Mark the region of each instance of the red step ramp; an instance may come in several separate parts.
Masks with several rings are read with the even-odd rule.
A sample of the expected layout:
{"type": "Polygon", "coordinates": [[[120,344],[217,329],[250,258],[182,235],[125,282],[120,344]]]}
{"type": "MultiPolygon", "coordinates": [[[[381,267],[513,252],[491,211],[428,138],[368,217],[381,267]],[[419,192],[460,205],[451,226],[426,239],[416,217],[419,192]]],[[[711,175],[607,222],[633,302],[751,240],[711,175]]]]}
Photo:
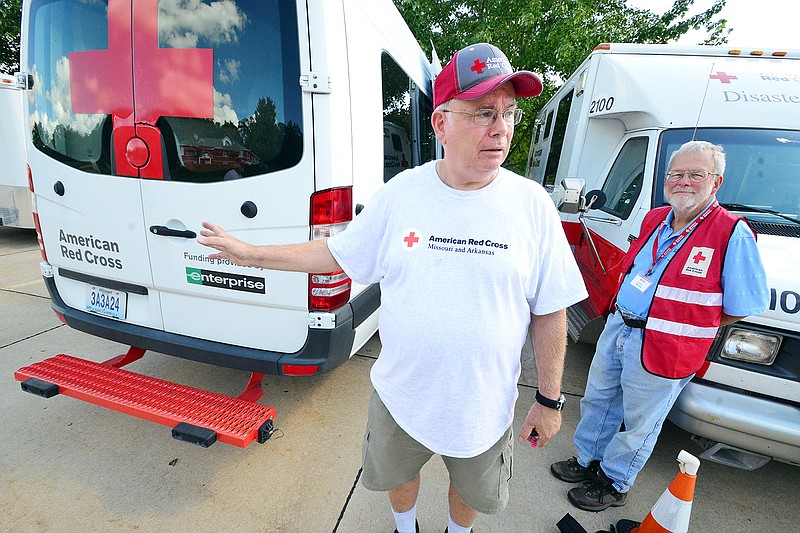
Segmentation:
{"type": "MultiPolygon", "coordinates": [[[[272,422],[276,413],[274,408],[246,400],[190,387],[140,374],[105,364],[98,363],[62,354],[53,357],[15,371],[15,378],[22,382],[33,378],[57,386],[59,393],[133,416],[174,428],[180,424],[180,428],[199,428],[200,433],[205,434],[209,431],[217,434],[215,440],[243,448],[256,439],[263,443],[272,433],[272,422]]],[[[173,435],[180,440],[188,440],[204,446],[208,445],[194,440],[191,434],[186,439],[184,432],[173,430],[173,435]]]]}

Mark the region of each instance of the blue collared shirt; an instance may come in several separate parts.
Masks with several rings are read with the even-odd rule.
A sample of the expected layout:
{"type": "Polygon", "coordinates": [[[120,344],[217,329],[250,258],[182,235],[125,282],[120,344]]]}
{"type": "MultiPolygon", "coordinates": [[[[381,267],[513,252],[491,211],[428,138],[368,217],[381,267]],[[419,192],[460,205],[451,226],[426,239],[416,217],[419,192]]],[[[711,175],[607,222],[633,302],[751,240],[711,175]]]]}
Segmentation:
{"type": "MultiPolygon", "coordinates": [[[[722,277],[723,297],[723,313],[733,316],[747,316],[762,313],[767,307],[769,295],[765,273],[753,234],[746,224],[737,223],[729,242],[723,265],[722,277]]],[[[617,304],[630,315],[640,318],[646,318],[659,280],[669,262],[688,239],[684,239],[653,267],[652,273],[646,278],[652,282],[643,292],[630,283],[640,274],[644,276],[652,265],[653,258],[652,254],[654,239],[658,239],[657,258],[679,236],[683,228],[673,232],[671,225],[675,212],[671,210],[659,230],[655,231],[637,255],[630,272],[625,278],[618,293],[617,304]]]]}

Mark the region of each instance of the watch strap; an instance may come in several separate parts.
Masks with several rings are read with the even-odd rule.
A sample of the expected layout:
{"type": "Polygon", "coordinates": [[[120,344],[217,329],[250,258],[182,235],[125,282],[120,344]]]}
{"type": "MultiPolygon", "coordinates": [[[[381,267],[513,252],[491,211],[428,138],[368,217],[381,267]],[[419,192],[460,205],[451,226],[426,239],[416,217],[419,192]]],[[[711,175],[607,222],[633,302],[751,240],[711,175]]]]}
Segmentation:
{"type": "Polygon", "coordinates": [[[565,402],[565,398],[562,394],[558,400],[554,400],[546,397],[537,390],[535,396],[536,401],[542,405],[549,408],[554,409],[561,411],[565,402]]]}

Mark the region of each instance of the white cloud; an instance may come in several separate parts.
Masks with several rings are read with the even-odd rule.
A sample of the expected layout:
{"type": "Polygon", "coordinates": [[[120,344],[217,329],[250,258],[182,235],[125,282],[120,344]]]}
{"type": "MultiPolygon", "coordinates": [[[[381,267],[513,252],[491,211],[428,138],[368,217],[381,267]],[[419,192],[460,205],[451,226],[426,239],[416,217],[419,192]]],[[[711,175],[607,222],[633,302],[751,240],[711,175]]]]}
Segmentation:
{"type": "MultiPolygon", "coordinates": [[[[72,109],[70,87],[69,63],[67,57],[62,57],[56,63],[55,76],[49,88],[44,88],[35,80],[34,87],[40,86],[38,91],[45,91],[45,98],[51,104],[52,118],[46,112],[41,118],[41,124],[45,131],[52,134],[56,126],[60,124],[70,126],[73,130],[85,134],[90,133],[105,117],[101,114],[70,114],[72,109]]],[[[34,73],[37,78],[38,73],[34,73]]]]}
{"type": "Polygon", "coordinates": [[[218,62],[219,76],[220,81],[224,83],[231,83],[239,80],[239,73],[241,66],[241,61],[233,59],[229,59],[222,63],[218,62]]]}
{"type": "Polygon", "coordinates": [[[160,0],[159,5],[159,39],[172,47],[179,48],[195,48],[202,37],[212,43],[234,42],[238,39],[237,32],[243,28],[247,20],[246,16],[236,5],[232,0],[221,0],[207,5],[199,0],[160,0]]]}
{"type": "Polygon", "coordinates": [[[231,95],[227,94],[223,94],[215,90],[214,93],[214,121],[217,123],[222,124],[226,122],[231,122],[238,125],[238,117],[232,105],[231,95]]]}

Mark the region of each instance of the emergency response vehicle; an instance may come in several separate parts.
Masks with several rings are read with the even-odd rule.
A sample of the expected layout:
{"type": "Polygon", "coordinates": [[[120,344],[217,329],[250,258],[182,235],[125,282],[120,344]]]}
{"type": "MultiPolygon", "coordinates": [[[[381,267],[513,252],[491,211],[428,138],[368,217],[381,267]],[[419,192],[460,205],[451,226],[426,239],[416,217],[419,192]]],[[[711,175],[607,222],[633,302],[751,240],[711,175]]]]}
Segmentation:
{"type": "MultiPolygon", "coordinates": [[[[433,68],[391,0],[206,0],[191,2],[148,0],[24,0],[20,78],[26,97],[26,139],[36,224],[43,255],[42,271],[57,315],[72,328],[132,346],[128,354],[106,365],[89,364],[81,358],[57,355],[49,371],[46,363],[16,373],[28,391],[43,395],[60,392],[117,409],[128,400],[123,390],[141,377],[120,369],[102,379],[113,380],[113,401],[91,389],[111,367],[121,366],[148,350],[254,372],[245,398],[260,397],[262,374],[311,375],[327,372],[344,362],[376,332],[380,287],[355,285],[342,271],[315,275],[243,267],[207,257],[213,251],[195,242],[203,220],[213,221],[243,240],[263,244],[285,244],[323,238],[341,231],[384,183],[384,123],[401,124],[408,138],[410,167],[435,158],[437,147],[431,125],[433,68]]],[[[212,417],[198,413],[199,421],[175,437],[206,444],[212,417]]],[[[131,414],[171,425],[188,417],[165,418],[143,399],[131,414]]],[[[231,443],[245,446],[253,434],[243,439],[231,443]]]]}
{"type": "Polygon", "coordinates": [[[544,185],[560,207],[563,225],[582,273],[590,297],[568,310],[569,333],[575,341],[595,342],[604,324],[604,315],[621,275],[621,261],[649,209],[664,205],[663,180],[670,155],[687,140],[698,139],[722,145],[727,153],[727,166],[717,198],[726,209],[746,218],[756,235],[771,290],[767,312],[721,328],[703,366],[681,394],[668,419],[693,434],[706,449],[702,457],[745,468],[755,468],[772,458],[800,465],[800,299],[800,120],[800,51],[736,50],[724,47],[657,45],[608,44],[598,46],[545,106],[536,119],[526,176],[544,185]]]}
{"type": "Polygon", "coordinates": [[[0,73],[0,144],[0,202],[0,226],[6,226],[29,229],[33,229],[32,204],[32,195],[28,187],[25,154],[23,124],[22,93],[16,84],[14,76],[0,73]]]}

